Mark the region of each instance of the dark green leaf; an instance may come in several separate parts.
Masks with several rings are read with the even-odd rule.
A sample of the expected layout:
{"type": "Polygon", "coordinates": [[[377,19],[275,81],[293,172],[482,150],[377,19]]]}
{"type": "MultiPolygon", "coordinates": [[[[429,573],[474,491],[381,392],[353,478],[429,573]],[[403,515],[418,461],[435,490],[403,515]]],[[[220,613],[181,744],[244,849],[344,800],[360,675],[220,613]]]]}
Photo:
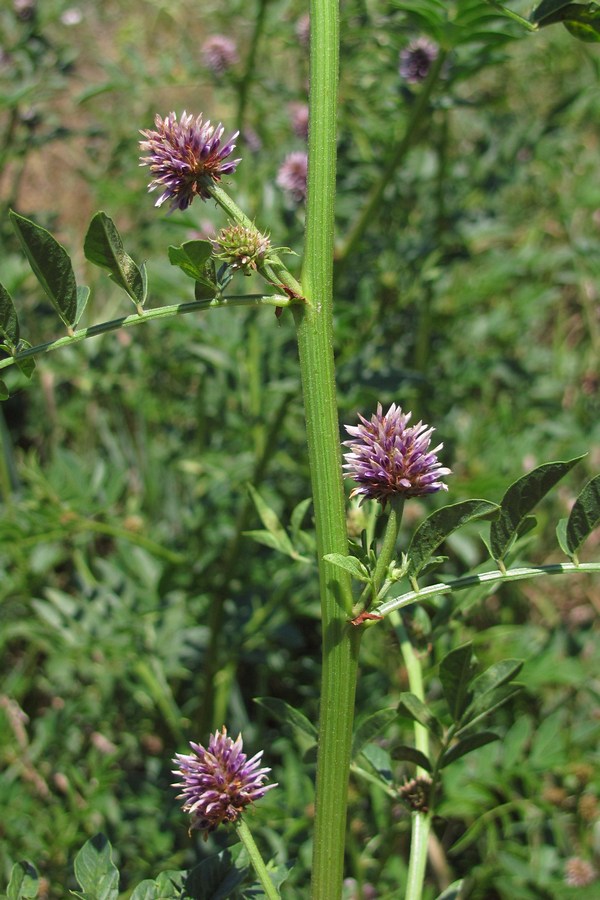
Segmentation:
{"type": "Polygon", "coordinates": [[[264,697],[262,698],[255,698],[255,702],[272,714],[279,722],[289,725],[309,738],[311,742],[315,742],[318,734],[316,727],[304,714],[284,701],[277,698],[264,697]]]}
{"type": "MultiPolygon", "coordinates": [[[[211,258],[213,250],[212,244],[208,241],[192,240],[185,243],[178,247],[169,246],[168,251],[169,259],[172,265],[177,266],[187,275],[196,281],[211,287],[213,291],[217,291],[216,277],[213,273],[213,278],[207,276],[207,264],[211,258]]],[[[211,270],[214,274],[214,264],[211,270]]]]}
{"type": "Polygon", "coordinates": [[[38,895],[39,884],[38,875],[34,867],[28,861],[21,861],[13,865],[11,872],[10,881],[7,888],[6,900],[25,900],[29,898],[36,898],[38,895]]]}
{"type": "Polygon", "coordinates": [[[597,475],[585,485],[575,502],[571,510],[566,527],[566,539],[569,555],[575,555],[585,540],[600,523],[600,475],[597,475]]]}
{"type": "Polygon", "coordinates": [[[121,237],[112,219],[100,210],[92,219],[84,241],[84,252],[87,259],[94,264],[109,271],[111,277],[130,297],[136,305],[143,306],[145,299],[145,279],[140,269],[130,256],[125,252],[121,237]]]}
{"type": "Polygon", "coordinates": [[[64,324],[72,328],[77,320],[78,301],[76,280],[69,255],[63,246],[45,229],[28,219],[11,210],[9,214],[19,241],[33,271],[64,324]]]}
{"type": "Polygon", "coordinates": [[[515,659],[506,659],[494,664],[472,681],[471,686],[474,702],[484,695],[507,683],[519,673],[523,666],[523,661],[515,659]]]}
{"type": "Polygon", "coordinates": [[[324,559],[335,566],[348,572],[352,577],[361,582],[368,583],[370,579],[369,573],[365,566],[356,557],[343,555],[338,553],[332,553],[324,556],[324,559]]]}
{"type": "Polygon", "coordinates": [[[75,875],[80,886],[85,893],[87,900],[116,900],[119,893],[119,874],[112,860],[112,848],[107,838],[102,834],[98,834],[86,842],[75,858],[74,865],[75,875]]]}
{"type": "Polygon", "coordinates": [[[388,750],[375,743],[371,743],[364,746],[362,751],[362,755],[368,762],[383,784],[388,785],[394,783],[394,778],[391,767],[391,758],[388,750]]]}
{"type": "Polygon", "coordinates": [[[11,348],[15,346],[19,340],[19,325],[16,310],[12,299],[9,293],[4,286],[0,283],[0,334],[11,348]]]}
{"type": "Polygon", "coordinates": [[[445,698],[454,722],[459,720],[470,699],[468,688],[472,673],[473,666],[472,661],[472,644],[469,642],[451,651],[441,662],[439,668],[439,675],[445,698]]]}
{"type": "Polygon", "coordinates": [[[444,768],[461,757],[483,746],[500,739],[498,735],[492,732],[479,732],[479,733],[471,735],[459,741],[442,754],[439,765],[440,768],[444,768]]]}
{"type": "Polygon", "coordinates": [[[583,456],[565,462],[560,461],[544,464],[523,476],[509,487],[501,502],[500,516],[491,524],[490,539],[492,554],[496,560],[501,560],[505,556],[517,534],[518,529],[522,521],[559,480],[564,477],[583,456]]]}
{"type": "Polygon", "coordinates": [[[433,512],[419,527],[413,535],[408,550],[409,564],[408,575],[415,577],[419,574],[436,550],[448,536],[461,527],[471,521],[484,518],[489,518],[499,511],[498,505],[485,500],[474,499],[443,507],[433,512]]]}
{"type": "Polygon", "coordinates": [[[392,708],[389,708],[380,710],[357,721],[353,737],[351,754],[351,758],[355,759],[366,744],[373,740],[373,738],[382,733],[389,724],[397,719],[397,711],[392,708]]]}
{"type": "Polygon", "coordinates": [[[4,381],[0,380],[0,402],[9,398],[9,392],[7,387],[4,381]]]}
{"type": "Polygon", "coordinates": [[[461,729],[456,732],[457,736],[472,728],[474,724],[486,717],[518,695],[522,689],[522,685],[517,683],[511,683],[502,685],[496,689],[477,696],[466,710],[461,720],[461,729]]]}
{"type": "MultiPolygon", "coordinates": [[[[30,378],[36,366],[35,358],[32,356],[21,359],[15,357],[15,362],[20,371],[25,377],[30,378]]],[[[31,344],[21,339],[18,344],[17,349],[16,347],[18,353],[31,348],[31,344]]]]}
{"type": "Polygon", "coordinates": [[[591,3],[586,6],[575,4],[569,9],[568,17],[564,19],[563,23],[566,29],[576,38],[584,42],[593,43],[600,43],[600,7],[596,4],[591,3]]]}
{"type": "Polygon", "coordinates": [[[243,850],[235,852],[231,850],[225,850],[220,853],[202,862],[191,871],[185,883],[185,896],[200,900],[227,900],[235,895],[236,890],[244,880],[249,868],[248,854],[243,850]]]}
{"type": "Polygon", "coordinates": [[[539,25],[550,24],[546,20],[552,22],[559,21],[555,16],[566,7],[572,5],[571,0],[543,0],[533,11],[530,16],[530,21],[539,25]]]}
{"type": "Polygon", "coordinates": [[[403,692],[400,697],[400,701],[397,707],[398,714],[403,717],[406,717],[421,724],[434,734],[439,737],[442,731],[441,724],[420,699],[415,695],[409,692],[403,692]]]}
{"type": "Polygon", "coordinates": [[[408,761],[414,764],[428,772],[432,772],[433,767],[429,759],[425,754],[413,747],[405,745],[400,745],[393,748],[391,755],[393,760],[408,761]]]}

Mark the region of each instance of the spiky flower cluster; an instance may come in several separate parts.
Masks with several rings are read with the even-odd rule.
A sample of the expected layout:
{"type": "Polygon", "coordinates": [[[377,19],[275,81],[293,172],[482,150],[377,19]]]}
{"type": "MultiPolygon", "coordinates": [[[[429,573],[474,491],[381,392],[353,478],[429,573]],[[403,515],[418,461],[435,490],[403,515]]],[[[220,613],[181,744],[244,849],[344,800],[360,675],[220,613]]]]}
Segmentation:
{"type": "Polygon", "coordinates": [[[346,430],[354,439],[343,443],[351,449],[345,455],[344,468],[348,476],[358,483],[350,496],[378,500],[383,504],[395,497],[405,498],[420,496],[448,489],[440,478],[451,473],[450,469],[443,467],[436,456],[443,444],[429,450],[433,429],[420,422],[413,426],[407,426],[412,413],[405,414],[394,403],[384,415],[380,403],[376,412],[369,421],[359,415],[362,424],[355,426],[345,426],[346,430]]]}
{"type": "Polygon", "coordinates": [[[264,235],[255,228],[248,228],[231,223],[227,227],[223,228],[213,242],[216,257],[229,264],[232,268],[241,270],[248,275],[264,262],[271,246],[269,237],[264,235]]]}
{"type": "Polygon", "coordinates": [[[243,744],[241,735],[234,741],[228,735],[224,725],[221,732],[217,731],[210,738],[208,748],[190,741],[191,754],[177,754],[173,761],[179,767],[172,772],[182,778],[172,786],[183,789],[177,799],[184,799],[183,810],[190,813],[192,820],[190,828],[200,830],[206,835],[214,830],[223,822],[235,822],[249,804],[259,799],[277,784],[264,785],[269,768],[259,768],[263,750],[259,752],[249,760],[243,750],[243,744]]]}
{"type": "Polygon", "coordinates": [[[212,126],[209,121],[203,122],[202,115],[194,117],[184,111],[178,122],[176,113],[172,112],[163,120],[158,114],[155,119],[156,130],[141,131],[146,140],[140,142],[141,149],[150,155],[140,158],[140,165],[148,165],[153,176],[149,186],[149,192],[159,188],[162,192],[155,205],[160,207],[165,200],[170,200],[170,209],[186,209],[197,195],[205,201],[211,197],[209,187],[224,176],[234,172],[241,159],[225,161],[235,147],[234,141],[239,133],[234,133],[222,147],[221,140],[224,130],[223,125],[212,126]]]}
{"type": "Polygon", "coordinates": [[[411,41],[400,53],[399,66],[400,76],[409,83],[418,83],[425,80],[439,52],[438,46],[426,37],[420,37],[411,41]]]}

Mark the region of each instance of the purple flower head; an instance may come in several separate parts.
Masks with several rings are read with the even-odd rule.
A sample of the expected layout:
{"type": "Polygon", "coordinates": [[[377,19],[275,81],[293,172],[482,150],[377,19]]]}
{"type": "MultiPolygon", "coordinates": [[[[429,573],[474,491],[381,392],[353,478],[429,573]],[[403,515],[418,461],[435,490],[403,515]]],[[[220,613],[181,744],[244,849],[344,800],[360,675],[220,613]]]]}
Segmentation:
{"type": "Polygon", "coordinates": [[[306,199],[307,185],[307,176],[308,158],[306,152],[300,151],[289,153],[280,167],[276,180],[276,184],[292,197],[297,204],[306,199]]]}
{"type": "Polygon", "coordinates": [[[222,147],[221,140],[224,130],[223,125],[212,126],[209,121],[203,122],[201,114],[195,118],[184,111],[178,123],[176,113],[172,112],[163,120],[158,114],[155,119],[156,130],[147,130],[140,133],[147,139],[140,142],[140,148],[150,154],[140,159],[140,165],[149,165],[153,178],[149,185],[149,192],[159,188],[162,192],[155,204],[159,208],[165,200],[170,200],[170,210],[185,210],[197,195],[204,200],[210,199],[210,184],[235,171],[240,159],[225,161],[235,147],[234,141],[239,132],[234,133],[222,147]]]}
{"type": "Polygon", "coordinates": [[[304,14],[299,18],[295,24],[295,31],[297,39],[302,46],[308,48],[310,41],[310,18],[309,14],[304,14]]]}
{"type": "Polygon", "coordinates": [[[205,65],[214,75],[218,76],[222,75],[236,64],[239,60],[238,52],[236,43],[230,38],[224,35],[214,35],[206,39],[201,49],[202,57],[205,65]]]}
{"type": "Polygon", "coordinates": [[[173,762],[179,767],[172,772],[183,779],[172,786],[183,789],[177,799],[184,799],[182,810],[191,814],[192,822],[190,830],[197,829],[207,834],[214,830],[223,822],[235,822],[248,805],[261,797],[277,784],[264,785],[269,768],[259,768],[262,755],[262,750],[249,760],[243,750],[241,734],[235,741],[228,736],[225,726],[211,735],[207,749],[191,741],[192,754],[176,754],[173,762]]]}
{"type": "Polygon", "coordinates": [[[343,443],[351,449],[344,454],[346,474],[359,484],[352,492],[350,497],[358,495],[362,499],[375,499],[385,505],[386,501],[394,497],[416,497],[448,489],[440,478],[451,473],[450,469],[442,467],[436,455],[443,445],[429,449],[433,429],[420,422],[413,426],[407,426],[412,413],[405,414],[393,403],[385,415],[382,411],[382,405],[378,404],[377,411],[369,421],[359,415],[362,424],[355,426],[345,426],[346,430],[354,439],[343,443]]]}
{"type": "Polygon", "coordinates": [[[399,75],[409,83],[419,83],[425,80],[433,63],[437,57],[439,52],[438,46],[426,37],[419,37],[410,42],[407,47],[401,51],[399,61],[399,75]]]}

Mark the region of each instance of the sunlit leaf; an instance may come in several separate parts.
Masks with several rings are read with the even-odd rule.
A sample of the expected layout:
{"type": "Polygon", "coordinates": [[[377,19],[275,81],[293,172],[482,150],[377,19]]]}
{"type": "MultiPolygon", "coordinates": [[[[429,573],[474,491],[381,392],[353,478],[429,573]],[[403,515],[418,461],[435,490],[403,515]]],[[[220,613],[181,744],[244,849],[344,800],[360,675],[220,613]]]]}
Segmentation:
{"type": "Polygon", "coordinates": [[[112,848],[107,838],[103,834],[98,834],[86,842],[75,858],[74,864],[75,876],[87,900],[117,900],[119,893],[119,873],[112,860],[112,848]]]}
{"type": "Polygon", "coordinates": [[[367,568],[355,557],[347,556],[337,553],[332,553],[324,556],[324,559],[335,566],[344,570],[350,574],[354,578],[364,583],[369,582],[370,578],[367,568]]]}
{"type": "Polygon", "coordinates": [[[21,861],[13,865],[6,895],[7,900],[27,900],[38,897],[39,883],[39,879],[36,869],[28,861],[21,861]]]}

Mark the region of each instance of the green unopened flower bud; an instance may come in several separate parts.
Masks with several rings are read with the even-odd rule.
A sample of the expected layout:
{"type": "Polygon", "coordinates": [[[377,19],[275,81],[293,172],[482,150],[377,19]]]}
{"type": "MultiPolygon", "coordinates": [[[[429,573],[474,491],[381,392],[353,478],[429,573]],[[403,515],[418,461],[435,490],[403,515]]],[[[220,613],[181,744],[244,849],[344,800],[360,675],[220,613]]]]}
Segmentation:
{"type": "Polygon", "coordinates": [[[213,242],[215,249],[215,256],[235,269],[239,269],[248,275],[264,263],[271,248],[270,238],[253,227],[249,228],[234,224],[231,224],[221,230],[217,237],[213,242]]]}

